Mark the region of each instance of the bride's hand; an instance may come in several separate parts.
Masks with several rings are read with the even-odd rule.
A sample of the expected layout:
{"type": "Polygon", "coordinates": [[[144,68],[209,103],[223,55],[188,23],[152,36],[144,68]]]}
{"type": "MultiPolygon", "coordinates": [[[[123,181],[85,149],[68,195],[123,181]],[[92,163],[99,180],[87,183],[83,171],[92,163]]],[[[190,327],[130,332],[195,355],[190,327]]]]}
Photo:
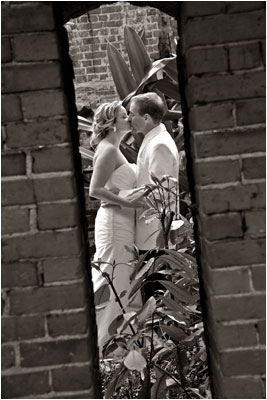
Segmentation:
{"type": "Polygon", "coordinates": [[[129,196],[127,196],[127,200],[132,208],[147,208],[147,204],[145,200],[144,195],[143,193],[139,193],[137,194],[133,194],[129,196]]]}

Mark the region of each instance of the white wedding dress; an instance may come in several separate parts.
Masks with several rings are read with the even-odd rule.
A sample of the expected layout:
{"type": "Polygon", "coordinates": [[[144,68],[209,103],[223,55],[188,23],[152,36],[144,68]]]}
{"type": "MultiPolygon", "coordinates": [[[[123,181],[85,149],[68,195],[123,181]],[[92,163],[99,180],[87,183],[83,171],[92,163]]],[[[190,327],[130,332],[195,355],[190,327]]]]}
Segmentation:
{"type": "MultiPolygon", "coordinates": [[[[126,312],[139,310],[142,303],[140,293],[136,296],[129,306],[127,305],[129,292],[134,284],[130,284],[130,276],[133,270],[133,265],[128,265],[134,258],[135,214],[135,209],[131,208],[124,208],[102,202],[97,214],[95,222],[95,238],[96,252],[94,256],[94,261],[101,259],[102,262],[113,263],[117,264],[114,270],[113,283],[119,296],[122,295],[121,300],[126,312]]],[[[103,346],[111,336],[109,330],[111,323],[119,316],[124,315],[110,287],[110,291],[108,298],[104,296],[104,302],[96,305],[96,314],[98,333],[98,344],[101,356],[103,346]]],[[[136,188],[136,172],[131,164],[125,163],[115,170],[105,186],[109,190],[115,188],[120,190],[119,195],[123,196],[130,190],[136,188]]],[[[100,272],[93,268],[92,275],[94,286],[94,292],[101,292],[100,288],[104,286],[107,282],[100,272]]],[[[103,272],[107,272],[112,278],[112,266],[108,264],[101,264],[100,267],[103,272]]]]}

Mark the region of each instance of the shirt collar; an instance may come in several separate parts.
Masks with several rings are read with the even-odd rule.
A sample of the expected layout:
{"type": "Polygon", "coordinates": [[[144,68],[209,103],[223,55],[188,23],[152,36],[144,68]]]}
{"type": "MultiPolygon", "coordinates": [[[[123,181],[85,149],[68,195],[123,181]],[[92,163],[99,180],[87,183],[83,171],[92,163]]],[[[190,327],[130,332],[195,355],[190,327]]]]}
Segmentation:
{"type": "Polygon", "coordinates": [[[141,146],[139,150],[139,155],[143,149],[151,139],[155,137],[161,130],[165,128],[164,124],[160,123],[160,124],[148,132],[145,136],[142,142],[141,146]]]}

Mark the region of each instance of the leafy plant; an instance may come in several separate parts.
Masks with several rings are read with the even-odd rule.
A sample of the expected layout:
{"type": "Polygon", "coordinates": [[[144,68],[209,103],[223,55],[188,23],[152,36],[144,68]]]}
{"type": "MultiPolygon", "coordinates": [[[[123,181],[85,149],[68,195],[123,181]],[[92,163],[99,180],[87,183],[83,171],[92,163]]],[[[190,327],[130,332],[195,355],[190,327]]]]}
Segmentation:
{"type": "MultiPolygon", "coordinates": [[[[104,347],[104,353],[106,357],[111,357],[115,349],[120,348],[124,350],[125,355],[106,388],[106,396],[116,392],[116,396],[120,395],[120,390],[124,391],[126,386],[132,385],[132,391],[127,394],[135,398],[206,398],[210,396],[203,327],[200,304],[197,265],[195,259],[195,243],[193,237],[191,213],[185,218],[179,214],[177,206],[179,196],[177,188],[177,181],[168,175],[159,180],[152,175],[153,183],[144,187],[148,208],[141,217],[148,222],[157,217],[162,225],[157,238],[158,247],[150,251],[133,261],[134,267],[131,278],[134,284],[128,299],[130,303],[138,290],[142,291],[148,283],[154,284],[155,290],[153,294],[137,312],[128,313],[124,310],[112,281],[112,277],[103,274],[121,307],[123,317],[117,325],[114,333],[104,347]]],[[[100,271],[102,261],[92,264],[100,271]]]]}

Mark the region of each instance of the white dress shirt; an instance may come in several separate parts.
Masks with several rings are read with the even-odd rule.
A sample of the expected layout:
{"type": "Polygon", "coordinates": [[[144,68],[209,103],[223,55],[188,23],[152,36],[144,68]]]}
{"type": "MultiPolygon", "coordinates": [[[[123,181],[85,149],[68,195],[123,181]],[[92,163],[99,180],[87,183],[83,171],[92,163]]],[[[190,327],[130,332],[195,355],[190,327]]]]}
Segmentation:
{"type": "MultiPolygon", "coordinates": [[[[147,133],[142,142],[137,159],[137,187],[139,187],[153,182],[150,176],[151,171],[157,178],[161,179],[164,174],[172,176],[178,180],[179,172],[179,157],[177,148],[175,143],[171,136],[166,129],[164,124],[159,124],[159,125],[147,133]]],[[[145,218],[139,219],[144,210],[138,209],[136,213],[136,244],[139,250],[149,250],[156,247],[156,241],[158,234],[158,232],[151,236],[152,233],[160,229],[160,223],[158,219],[153,220],[150,224],[145,224],[145,218]]]]}

